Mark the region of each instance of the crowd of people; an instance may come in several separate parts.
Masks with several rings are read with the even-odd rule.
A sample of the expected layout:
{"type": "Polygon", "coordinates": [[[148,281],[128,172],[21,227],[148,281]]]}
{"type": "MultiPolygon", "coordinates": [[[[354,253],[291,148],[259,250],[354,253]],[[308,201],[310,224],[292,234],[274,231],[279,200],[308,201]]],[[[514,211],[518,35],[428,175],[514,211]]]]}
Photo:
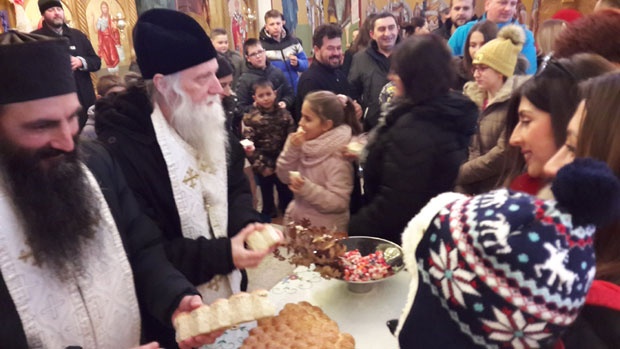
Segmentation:
{"type": "Polygon", "coordinates": [[[518,0],[486,0],[481,18],[474,16],[474,0],[451,0],[448,18],[431,34],[424,18],[415,18],[401,29],[394,15],[384,12],[367,16],[351,46],[344,53],[342,28],[332,23],[318,26],[312,36],[310,59],[278,10],[268,10],[259,37],[245,40],[242,53],[229,49],[227,30],[216,28],[208,34],[191,16],[168,9],[152,9],[140,15],[132,34],[139,72],[100,76],[94,90],[90,75],[102,64],[85,34],[66,25],[62,1],[38,0],[43,27],[31,33],[11,31],[0,35],[0,70],[10,83],[0,85],[0,310],[0,343],[8,347],[159,348],[190,348],[213,343],[223,332],[206,333],[177,343],[172,322],[177,315],[248,289],[247,273],[275,249],[252,251],[245,244],[246,237],[281,215],[284,226],[308,221],[311,225],[354,235],[379,237],[402,245],[411,282],[409,296],[396,331],[401,348],[620,348],[620,145],[616,134],[620,127],[620,5],[614,0],[600,0],[590,15],[557,16],[542,24],[535,35],[517,20],[518,0]],[[261,192],[262,210],[257,212],[256,187],[261,192]]]}

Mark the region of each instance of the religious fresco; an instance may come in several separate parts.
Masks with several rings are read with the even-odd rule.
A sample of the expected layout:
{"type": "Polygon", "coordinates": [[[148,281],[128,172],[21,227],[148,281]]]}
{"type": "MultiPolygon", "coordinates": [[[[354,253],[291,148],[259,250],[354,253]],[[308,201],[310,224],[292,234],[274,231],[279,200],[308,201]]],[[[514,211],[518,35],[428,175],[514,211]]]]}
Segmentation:
{"type": "Polygon", "coordinates": [[[319,26],[323,24],[325,20],[325,16],[324,5],[322,0],[305,0],[308,23],[312,33],[319,26]]]}
{"type": "MultiPolygon", "coordinates": [[[[136,1],[132,0],[61,0],[67,25],[84,33],[89,39],[95,51],[102,58],[102,69],[95,75],[111,74],[120,74],[125,72],[133,59],[132,54],[133,43],[131,33],[137,19],[136,1]]],[[[44,20],[40,13],[37,0],[11,0],[17,3],[21,3],[24,9],[25,19],[21,19],[22,26],[30,25],[33,30],[39,28],[44,20]]]]}
{"type": "MultiPolygon", "coordinates": [[[[127,55],[131,52],[132,39],[130,34],[138,14],[153,8],[166,8],[186,11],[199,22],[209,34],[210,28],[223,27],[229,31],[231,46],[240,52],[245,39],[258,36],[258,22],[263,13],[256,14],[258,0],[107,0],[111,17],[117,14],[115,6],[120,5],[125,17],[129,16],[125,32],[104,33],[115,25],[106,25],[101,17],[101,0],[62,0],[67,24],[86,33],[98,50],[101,31],[103,43],[108,36],[120,38],[122,50],[118,52],[121,67],[128,59],[127,55]],[[96,23],[101,19],[100,26],[102,30],[95,30],[96,25],[86,12],[86,7],[93,8],[96,23]],[[121,56],[125,53],[125,61],[121,56]]],[[[441,15],[441,11],[449,6],[449,0],[270,0],[272,7],[281,11],[284,15],[288,28],[307,43],[311,42],[312,33],[317,26],[324,23],[337,23],[342,26],[350,41],[352,32],[357,29],[368,14],[386,10],[394,13],[400,23],[405,22],[416,16],[427,16],[431,28],[437,26],[441,15]]],[[[538,23],[549,18],[560,8],[574,8],[585,14],[591,12],[597,0],[520,0],[519,15],[534,32],[538,23]]],[[[7,13],[9,26],[25,32],[36,29],[41,25],[42,19],[38,7],[37,0],[0,0],[0,11],[6,11],[0,18],[0,32],[7,26],[7,13]]],[[[481,16],[484,6],[484,2],[476,1],[476,13],[481,16]]],[[[104,56],[110,56],[110,65],[114,65],[113,50],[109,49],[104,56]]]]}
{"type": "MultiPolygon", "coordinates": [[[[25,7],[24,0],[9,0],[9,3],[12,4],[15,15],[15,24],[14,28],[20,31],[25,32],[29,32],[33,30],[33,28],[30,20],[27,16],[25,7]]],[[[9,15],[9,11],[5,10],[8,17],[9,15]]],[[[10,22],[10,18],[6,19],[10,22]]]]}
{"type": "Polygon", "coordinates": [[[135,0],[136,5],[137,9],[137,13],[140,14],[150,9],[157,8],[161,8],[176,9],[176,0],[135,0]]]}
{"type": "Polygon", "coordinates": [[[95,50],[102,60],[102,69],[104,68],[110,73],[118,73],[120,64],[127,65],[131,64],[127,59],[130,54],[130,47],[127,37],[127,25],[125,12],[119,3],[115,0],[91,0],[86,7],[86,16],[88,24],[88,35],[95,50]]]}
{"type": "Polygon", "coordinates": [[[349,0],[329,0],[327,12],[327,22],[332,23],[338,24],[342,29],[346,26],[351,23],[352,19],[351,14],[351,8],[352,2],[349,0]]]}
{"type": "Polygon", "coordinates": [[[426,17],[428,25],[428,30],[432,31],[440,27],[440,12],[445,9],[449,8],[449,3],[443,0],[429,0],[424,2],[423,9],[424,13],[424,17],[426,17]]]}
{"type": "Polygon", "coordinates": [[[0,33],[3,33],[9,30],[10,26],[10,24],[9,15],[7,10],[0,10],[0,33]]]}
{"type": "Polygon", "coordinates": [[[297,1],[282,0],[282,11],[284,19],[286,23],[286,27],[290,32],[294,34],[297,28],[298,22],[298,5],[297,1]]]}
{"type": "Polygon", "coordinates": [[[449,1],[443,0],[425,0],[417,2],[413,5],[413,9],[410,5],[414,1],[401,1],[391,0],[383,7],[378,6],[374,0],[370,0],[367,8],[366,15],[367,16],[371,14],[385,11],[393,14],[396,18],[399,25],[400,26],[411,21],[411,18],[417,16],[426,17],[429,27],[431,31],[438,28],[440,24],[440,12],[445,9],[449,8],[449,1]]]}
{"type": "Polygon", "coordinates": [[[245,17],[243,11],[243,4],[247,8],[246,3],[242,4],[243,0],[228,0],[228,10],[229,16],[231,20],[230,35],[229,35],[232,39],[233,49],[239,52],[243,52],[243,44],[248,37],[248,22],[245,17]]]}

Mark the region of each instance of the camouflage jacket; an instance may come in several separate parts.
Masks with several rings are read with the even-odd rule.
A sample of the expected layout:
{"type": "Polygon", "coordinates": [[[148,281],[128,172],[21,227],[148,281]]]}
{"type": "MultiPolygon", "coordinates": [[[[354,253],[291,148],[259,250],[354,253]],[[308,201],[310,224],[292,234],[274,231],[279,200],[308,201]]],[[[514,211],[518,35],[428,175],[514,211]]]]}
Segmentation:
{"type": "Polygon", "coordinates": [[[293,119],[287,110],[278,108],[269,112],[253,107],[250,112],[244,115],[243,120],[243,137],[254,142],[255,150],[249,158],[255,173],[261,174],[264,169],[271,169],[275,171],[276,160],[282,150],[288,134],[295,131],[295,125],[293,119]]]}

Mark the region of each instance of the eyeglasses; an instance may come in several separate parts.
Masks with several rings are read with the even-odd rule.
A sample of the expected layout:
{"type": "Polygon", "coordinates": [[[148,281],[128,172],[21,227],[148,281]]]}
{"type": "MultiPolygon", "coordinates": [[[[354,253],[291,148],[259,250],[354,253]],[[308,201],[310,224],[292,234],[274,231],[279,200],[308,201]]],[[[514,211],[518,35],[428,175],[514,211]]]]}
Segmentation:
{"type": "Polygon", "coordinates": [[[477,71],[481,72],[479,73],[484,73],[488,68],[489,70],[489,66],[480,64],[476,65],[473,65],[471,69],[472,76],[477,71]]]}
{"type": "Polygon", "coordinates": [[[248,53],[248,57],[252,58],[257,57],[264,54],[265,52],[265,50],[260,50],[253,53],[249,54],[248,53]]]}
{"type": "Polygon", "coordinates": [[[545,56],[542,60],[538,71],[535,76],[540,76],[545,71],[547,71],[546,76],[550,71],[547,69],[551,67],[557,68],[554,71],[558,71],[573,80],[578,80],[574,74],[570,71],[562,64],[551,55],[551,54],[545,56]]]}

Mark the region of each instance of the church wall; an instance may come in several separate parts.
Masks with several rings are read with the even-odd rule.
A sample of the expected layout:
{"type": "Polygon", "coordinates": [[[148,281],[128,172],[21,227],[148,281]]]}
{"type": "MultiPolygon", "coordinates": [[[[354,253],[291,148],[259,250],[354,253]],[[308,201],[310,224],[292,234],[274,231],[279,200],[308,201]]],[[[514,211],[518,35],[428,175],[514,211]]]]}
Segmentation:
{"type": "MultiPolygon", "coordinates": [[[[352,32],[359,27],[359,22],[365,18],[368,10],[374,9],[380,11],[390,4],[404,4],[415,14],[417,9],[422,9],[434,6],[441,8],[449,5],[449,0],[406,0],[402,1],[388,0],[107,0],[114,11],[124,13],[125,17],[132,17],[128,22],[128,30],[132,29],[135,22],[134,16],[152,8],[176,8],[181,4],[191,4],[187,8],[207,8],[202,14],[190,13],[209,33],[211,28],[222,27],[228,29],[232,48],[240,49],[243,40],[250,37],[257,37],[260,29],[264,24],[263,15],[268,9],[273,8],[289,14],[296,14],[295,20],[289,20],[288,26],[294,25],[295,35],[301,39],[307,54],[311,52],[311,40],[313,29],[322,22],[335,21],[340,20],[328,11],[331,3],[341,7],[346,6],[352,15],[343,25],[344,33],[343,42],[345,46],[350,43],[352,32]],[[247,27],[247,32],[235,36],[233,32],[233,17],[241,20],[240,24],[247,27]],[[323,20],[319,20],[318,6],[314,7],[314,19],[309,18],[308,14],[312,14],[312,9],[308,11],[308,5],[321,3],[323,7],[323,20]],[[236,11],[240,14],[236,18],[231,14],[236,11]]],[[[66,14],[73,26],[85,32],[93,32],[90,18],[103,0],[62,0],[65,7],[66,14]]],[[[530,17],[534,1],[540,1],[539,10],[539,23],[551,17],[554,13],[563,8],[574,8],[585,14],[591,12],[596,0],[522,0],[530,17]]],[[[8,0],[0,0],[0,19],[4,10],[6,26],[23,30],[29,27],[20,27],[16,20],[17,16],[14,5],[8,0]]],[[[35,0],[12,0],[18,3],[22,2],[25,15],[30,19],[32,30],[39,24],[39,15],[35,0]]],[[[476,0],[476,13],[480,15],[484,12],[484,0],[476,0]]],[[[123,46],[124,50],[130,52],[132,44],[130,35],[124,38],[123,46]]],[[[4,31],[0,25],[0,32],[4,31]]]]}

